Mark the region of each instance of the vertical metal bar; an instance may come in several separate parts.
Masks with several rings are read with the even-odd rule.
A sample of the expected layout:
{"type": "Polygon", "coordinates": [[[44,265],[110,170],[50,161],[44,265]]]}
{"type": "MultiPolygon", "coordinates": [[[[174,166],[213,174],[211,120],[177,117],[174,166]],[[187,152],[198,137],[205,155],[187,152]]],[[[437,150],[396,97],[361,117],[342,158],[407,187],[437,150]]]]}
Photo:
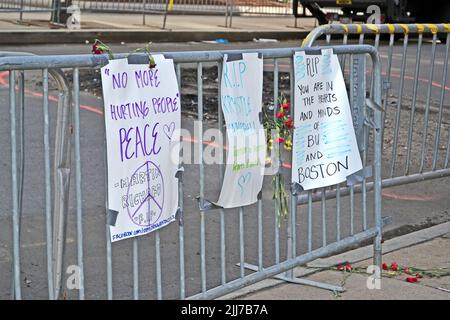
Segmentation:
{"type": "MultiPolygon", "coordinates": [[[[346,62],[346,59],[347,55],[345,54],[343,54],[340,62],[341,67],[343,74],[344,74],[346,62]]],[[[343,36],[343,43],[341,44],[346,45],[347,45],[348,41],[348,35],[346,32],[343,36]]]]}
{"type": "Polygon", "coordinates": [[[156,275],[157,295],[157,299],[160,300],[162,299],[162,284],[161,267],[161,263],[160,242],[160,235],[158,230],[156,231],[155,232],[155,243],[156,263],[156,275]]]}
{"type": "Polygon", "coordinates": [[[446,154],[444,168],[447,168],[448,166],[449,161],[450,147],[450,127],[449,125],[447,139],[448,139],[447,144],[446,154]]]}
{"type": "MultiPolygon", "coordinates": [[[[395,38],[395,34],[391,34],[390,37],[388,51],[387,75],[386,78],[386,88],[383,102],[383,106],[384,110],[386,110],[389,93],[391,78],[392,61],[393,53],[394,42],[395,38]]],[[[382,131],[382,135],[384,138],[384,128],[386,113],[388,112],[383,112],[382,117],[382,121],[383,125],[381,131],[382,131]]],[[[382,144],[382,148],[383,150],[383,146],[382,144]]],[[[382,143],[383,145],[383,140],[382,143]]]]}
{"type": "MultiPolygon", "coordinates": [[[[434,63],[436,54],[436,50],[437,34],[433,32],[432,48],[430,62],[430,66],[428,84],[427,96],[426,101],[426,105],[424,123],[422,139],[421,162],[419,172],[422,173],[425,165],[426,152],[427,146],[428,124],[429,112],[431,95],[433,78],[434,74],[434,63]]],[[[444,82],[442,85],[445,86],[444,82]]]]}
{"type": "Polygon", "coordinates": [[[53,277],[52,252],[53,252],[52,245],[52,226],[51,185],[50,157],[49,118],[48,86],[48,69],[43,69],[43,103],[44,125],[44,162],[45,184],[45,204],[46,209],[45,213],[46,223],[46,234],[47,276],[49,300],[54,300],[53,292],[54,294],[53,277]]]}
{"type": "Polygon", "coordinates": [[[413,88],[413,98],[412,102],[408,133],[407,148],[407,153],[405,171],[405,175],[409,175],[410,161],[411,154],[412,138],[416,103],[417,97],[418,85],[418,81],[420,69],[420,62],[422,43],[423,39],[423,35],[419,34],[415,68],[413,88]]]}
{"type": "Polygon", "coordinates": [[[84,269],[83,246],[83,223],[82,219],[83,215],[82,210],[82,202],[81,179],[81,167],[80,144],[80,115],[79,110],[80,110],[79,87],[79,69],[74,67],[73,74],[74,117],[75,143],[75,165],[76,209],[77,233],[77,261],[80,273],[79,274],[79,299],[83,301],[85,296],[84,291],[84,269]]]}
{"type": "Polygon", "coordinates": [[[162,29],[165,29],[167,17],[168,14],[169,0],[166,0],[165,12],[164,13],[163,24],[162,29]]]}
{"type": "Polygon", "coordinates": [[[361,33],[359,37],[359,44],[363,44],[364,42],[365,34],[363,33],[361,33]]]}
{"type": "MultiPolygon", "coordinates": [[[[203,86],[202,71],[203,65],[200,61],[197,65],[197,84],[198,106],[198,116],[199,136],[197,137],[198,141],[198,148],[200,162],[199,166],[200,184],[200,201],[202,202],[204,198],[204,177],[203,154],[203,86]]],[[[200,213],[200,222],[201,226],[200,231],[201,258],[201,284],[202,292],[206,292],[206,274],[205,239],[205,214],[202,210],[200,213]]]]}
{"type": "MultiPolygon", "coordinates": [[[[291,237],[292,235],[291,242],[292,242],[291,247],[292,248],[291,255],[292,259],[296,257],[296,226],[297,204],[297,198],[296,193],[291,190],[291,206],[290,210],[291,216],[291,237]]],[[[294,65],[291,59],[290,61],[290,73],[289,77],[290,81],[290,98],[291,106],[290,110],[292,119],[294,119],[295,102],[294,95],[294,88],[295,84],[294,75],[294,65]]],[[[290,274],[293,278],[293,270],[291,270],[290,274]]]]}
{"type": "Polygon", "coordinates": [[[262,232],[263,234],[262,214],[263,210],[262,209],[262,201],[260,198],[258,201],[258,269],[260,272],[263,268],[263,239],[262,232]]]}
{"type": "MultiPolygon", "coordinates": [[[[279,233],[280,223],[277,209],[275,204],[274,214],[275,220],[274,219],[275,239],[275,262],[277,265],[280,261],[280,248],[279,233]]],[[[273,116],[275,120],[276,118],[277,106],[278,102],[279,88],[279,70],[278,59],[274,59],[274,85],[273,83],[274,91],[274,109],[273,116]]],[[[279,174],[277,173],[274,178],[275,180],[275,188],[277,189],[274,191],[278,193],[279,178],[279,174]]]]}
{"type": "MultiPolygon", "coordinates": [[[[378,33],[377,32],[375,36],[374,47],[378,50],[379,48],[380,34],[378,33]]],[[[370,90],[370,94],[372,97],[373,93],[373,88],[374,78],[374,74],[373,71],[371,77],[370,90]]]]}
{"type": "Polygon", "coordinates": [[[338,183],[336,186],[336,241],[340,241],[341,237],[340,232],[340,202],[341,204],[340,195],[340,186],[338,183]]]}
{"type": "Polygon", "coordinates": [[[379,47],[380,35],[378,32],[375,36],[375,41],[374,45],[377,50],[378,50],[379,47]]]}
{"type": "Polygon", "coordinates": [[[112,274],[112,252],[110,234],[110,230],[109,225],[106,224],[106,248],[107,268],[107,299],[112,301],[113,297],[112,274]]]}
{"type": "Polygon", "coordinates": [[[231,2],[230,18],[229,19],[229,28],[232,28],[232,24],[233,12],[234,4],[234,0],[230,0],[231,2]]]}
{"type": "Polygon", "coordinates": [[[395,125],[392,155],[391,160],[391,166],[390,177],[393,177],[394,174],[397,155],[397,148],[399,132],[400,123],[401,109],[401,105],[403,96],[404,82],[407,55],[408,39],[408,35],[406,32],[404,36],[403,49],[403,54],[402,59],[400,81],[398,98],[396,114],[395,125]]]}
{"type": "Polygon", "coordinates": [[[21,220],[23,199],[24,177],[25,153],[25,141],[24,124],[25,108],[24,110],[25,102],[25,79],[24,70],[19,71],[19,76],[17,80],[18,84],[17,88],[18,92],[17,106],[18,114],[18,129],[20,134],[19,145],[19,165],[18,169],[19,195],[18,209],[19,215],[19,224],[21,224],[21,220]]]}
{"type": "Polygon", "coordinates": [[[353,235],[354,233],[354,186],[350,186],[350,235],[353,235]]]}
{"type": "MultiPolygon", "coordinates": [[[[180,299],[185,299],[185,270],[184,249],[184,223],[183,220],[180,224],[179,229],[179,239],[180,261],[180,267],[179,265],[180,271],[180,299]]],[[[183,195],[182,184],[183,183],[179,182],[179,207],[183,210],[183,195]]],[[[182,212],[181,214],[183,214],[183,211],[182,212]]]]}
{"type": "MultiPolygon", "coordinates": [[[[184,196],[182,179],[179,178],[178,183],[178,201],[179,207],[181,211],[180,213],[181,215],[179,225],[179,255],[180,259],[179,263],[180,277],[179,275],[180,285],[180,299],[185,299],[185,263],[184,234],[183,207],[184,209],[183,196],[184,196]]],[[[176,72],[179,89],[180,99],[181,101],[181,65],[177,63],[176,68],[176,72]]]]}
{"type": "Polygon", "coordinates": [[[20,261],[20,234],[19,211],[19,204],[17,163],[17,159],[16,120],[16,99],[15,86],[16,80],[14,71],[10,71],[9,76],[9,85],[10,107],[11,129],[11,160],[12,182],[12,215],[13,237],[13,271],[14,287],[15,299],[21,300],[20,261]]]}
{"type": "MultiPolygon", "coordinates": [[[[223,286],[226,282],[226,251],[225,228],[225,222],[224,209],[221,208],[219,213],[220,221],[220,250],[221,272],[221,283],[223,286]]],[[[222,62],[218,62],[217,68],[218,70],[218,129],[224,138],[224,132],[223,128],[224,124],[223,114],[221,106],[222,101],[221,98],[221,92],[220,94],[222,79],[222,62]]],[[[219,183],[221,184],[223,183],[224,167],[223,165],[225,154],[222,150],[221,152],[222,156],[221,161],[219,164],[219,183]]],[[[225,144],[225,140],[223,140],[223,144],[225,144]]]]}
{"type": "Polygon", "coordinates": [[[143,0],[143,8],[142,10],[143,20],[142,24],[145,25],[146,23],[146,0],[143,0]]]}
{"type": "Polygon", "coordinates": [[[228,22],[229,6],[229,0],[226,0],[225,9],[225,27],[228,28],[228,22]]]}
{"type": "MultiPolygon", "coordinates": [[[[292,193],[293,189],[291,187],[291,200],[290,205],[289,212],[287,216],[286,236],[287,244],[287,260],[293,259],[294,255],[294,229],[293,225],[294,221],[294,214],[295,208],[293,211],[292,201],[293,203],[293,197],[292,193]]],[[[293,99],[293,88],[294,84],[293,77],[293,64],[291,60],[290,65],[289,73],[290,87],[290,100],[292,105],[293,99]]],[[[293,278],[293,269],[291,269],[286,271],[285,276],[289,278],[293,278]]],[[[291,106],[291,113],[294,108],[295,107],[291,106]]]]}
{"type": "Polygon", "coordinates": [[[239,206],[239,241],[240,249],[239,247],[240,259],[240,276],[242,279],[245,275],[245,255],[244,248],[245,250],[244,239],[244,227],[243,208],[239,206]]]}
{"type": "MultiPolygon", "coordinates": [[[[382,134],[381,127],[383,126],[381,111],[377,109],[374,113],[374,119],[376,127],[374,129],[374,203],[374,214],[375,224],[378,232],[376,237],[374,240],[374,257],[373,262],[381,271],[382,251],[381,243],[382,239],[382,219],[381,215],[382,207],[381,180],[382,180],[381,173],[382,151],[382,134]]],[[[375,83],[374,87],[373,98],[377,104],[381,104],[381,66],[377,56],[373,56],[374,83],[375,83]]]]}
{"type": "Polygon", "coordinates": [[[310,189],[308,192],[308,232],[307,238],[308,236],[308,252],[311,252],[312,250],[312,192],[310,189]]]}
{"type": "MultiPolygon", "coordinates": [[[[106,265],[107,287],[107,299],[112,301],[113,297],[113,291],[112,268],[112,248],[110,234],[110,227],[108,223],[105,224],[106,248],[106,265]]],[[[105,207],[106,217],[108,217],[109,208],[108,201],[108,177],[107,170],[105,170],[105,178],[104,176],[105,184],[105,207]]],[[[104,138],[104,146],[103,150],[104,168],[108,168],[107,161],[106,138],[106,132],[105,121],[102,121],[103,126],[104,138]]]]}
{"type": "Polygon", "coordinates": [[[325,246],[326,246],[327,242],[327,238],[326,231],[327,233],[326,220],[326,198],[325,196],[326,188],[321,188],[321,201],[322,221],[322,245],[325,246]]]}
{"type": "Polygon", "coordinates": [[[295,194],[291,194],[291,207],[290,209],[292,217],[291,220],[291,226],[292,232],[291,230],[292,238],[292,258],[296,258],[296,241],[297,237],[296,232],[296,224],[297,204],[297,197],[295,194]]]}
{"type": "Polygon", "coordinates": [[[134,237],[133,242],[133,299],[138,301],[139,297],[139,263],[138,254],[139,256],[138,247],[138,239],[134,237]]]}
{"type": "MultiPolygon", "coordinates": [[[[366,181],[366,177],[364,176],[363,175],[362,184],[362,227],[364,231],[367,229],[367,194],[366,181]]],[[[367,123],[366,125],[364,122],[364,144],[363,157],[362,161],[363,163],[363,167],[366,167],[367,163],[368,143],[368,136],[369,136],[367,123]]]]}
{"type": "Polygon", "coordinates": [[[24,0],[21,0],[20,4],[20,8],[19,19],[21,21],[23,21],[23,16],[24,4],[24,0]]]}
{"type": "Polygon", "coordinates": [[[442,80],[442,84],[440,97],[439,112],[437,125],[435,139],[433,157],[433,161],[432,170],[436,169],[438,154],[439,143],[442,123],[443,109],[444,98],[445,94],[445,85],[447,81],[448,67],[449,52],[450,42],[450,33],[448,33],[446,40],[445,63],[442,80]]]}

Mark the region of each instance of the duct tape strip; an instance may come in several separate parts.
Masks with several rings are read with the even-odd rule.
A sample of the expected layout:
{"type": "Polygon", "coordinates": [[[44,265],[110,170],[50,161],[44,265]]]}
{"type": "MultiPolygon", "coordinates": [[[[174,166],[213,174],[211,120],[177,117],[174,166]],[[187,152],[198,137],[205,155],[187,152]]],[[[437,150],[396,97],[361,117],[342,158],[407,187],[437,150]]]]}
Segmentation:
{"type": "Polygon", "coordinates": [[[199,197],[197,197],[199,207],[200,211],[204,212],[207,211],[218,209],[222,209],[222,207],[217,205],[206,199],[203,199],[199,197]]]}
{"type": "Polygon", "coordinates": [[[184,224],[183,213],[184,213],[182,209],[183,208],[178,207],[176,212],[175,215],[175,219],[178,220],[179,224],[179,226],[183,226],[184,224]]]}
{"type": "Polygon", "coordinates": [[[176,178],[181,182],[183,181],[183,177],[184,167],[182,166],[180,166],[178,170],[177,170],[175,174],[175,178],[176,178]]]}
{"type": "Polygon", "coordinates": [[[390,34],[394,34],[396,30],[395,25],[390,24],[386,24],[386,25],[388,28],[390,34]]]}
{"type": "Polygon", "coordinates": [[[228,54],[227,57],[227,61],[225,62],[231,62],[236,61],[243,60],[243,54],[241,53],[235,53],[231,54],[228,54]]]}
{"type": "Polygon", "coordinates": [[[416,24],[417,30],[417,31],[419,34],[423,33],[425,29],[423,24],[416,24]]]}
{"type": "Polygon", "coordinates": [[[438,31],[438,26],[434,24],[425,24],[430,30],[433,35],[437,33],[438,31]]]}
{"type": "Polygon", "coordinates": [[[128,55],[127,60],[128,60],[128,64],[132,65],[139,64],[149,64],[150,60],[148,55],[140,53],[139,54],[135,53],[131,53],[133,54],[128,55]]]}
{"type": "Polygon", "coordinates": [[[377,25],[371,24],[366,24],[366,27],[377,34],[380,33],[380,30],[377,25]]]}
{"type": "Polygon", "coordinates": [[[299,194],[303,191],[304,191],[303,187],[298,183],[296,182],[295,182],[291,183],[291,185],[290,190],[291,188],[291,193],[293,196],[297,196],[299,194]]]}
{"type": "Polygon", "coordinates": [[[372,166],[366,166],[366,167],[348,176],[347,177],[347,186],[353,186],[357,184],[362,182],[364,178],[368,178],[372,177],[372,166]]]}
{"type": "Polygon", "coordinates": [[[357,26],[356,24],[356,32],[357,34],[361,34],[362,32],[362,27],[359,23],[357,26]]]}
{"type": "Polygon", "coordinates": [[[305,50],[305,54],[308,55],[322,55],[322,50],[320,49],[315,49],[317,48],[311,49],[313,48],[309,49],[305,50]]]}
{"type": "Polygon", "coordinates": [[[118,215],[119,212],[117,211],[108,209],[107,212],[107,225],[114,226],[116,225],[116,223],[118,215]]]}
{"type": "Polygon", "coordinates": [[[409,26],[406,24],[399,24],[402,28],[404,30],[404,34],[408,34],[410,30],[409,31],[409,26]]]}
{"type": "Polygon", "coordinates": [[[450,33],[450,24],[446,23],[443,24],[443,25],[445,29],[446,34],[447,33],[450,33]]]}

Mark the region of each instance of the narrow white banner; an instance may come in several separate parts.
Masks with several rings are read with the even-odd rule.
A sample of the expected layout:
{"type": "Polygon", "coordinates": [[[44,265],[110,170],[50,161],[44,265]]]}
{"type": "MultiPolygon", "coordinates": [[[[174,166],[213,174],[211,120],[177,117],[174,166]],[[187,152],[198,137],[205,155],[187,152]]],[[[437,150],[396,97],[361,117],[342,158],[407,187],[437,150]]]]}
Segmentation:
{"type": "Polygon", "coordinates": [[[300,184],[304,190],[308,190],[328,186],[345,181],[347,176],[362,169],[362,164],[355,136],[346,88],[337,56],[333,53],[332,49],[324,49],[321,54],[305,54],[305,52],[296,52],[294,56],[295,88],[295,96],[293,154],[292,181],[300,184]]]}
{"type": "Polygon", "coordinates": [[[154,55],[156,67],[151,69],[147,64],[128,64],[127,59],[112,60],[101,69],[104,104],[104,112],[106,131],[108,179],[108,205],[111,242],[149,233],[166,225],[174,220],[178,205],[178,181],[175,176],[179,165],[179,132],[181,118],[179,92],[173,62],[161,55],[154,55]]]}
{"type": "Polygon", "coordinates": [[[235,55],[225,55],[224,59],[221,86],[221,104],[227,129],[228,146],[226,167],[222,189],[218,200],[216,204],[225,208],[230,208],[244,206],[255,203],[262,186],[264,174],[266,147],[266,140],[263,126],[260,122],[262,106],[263,59],[256,53],[246,53],[235,55]]]}

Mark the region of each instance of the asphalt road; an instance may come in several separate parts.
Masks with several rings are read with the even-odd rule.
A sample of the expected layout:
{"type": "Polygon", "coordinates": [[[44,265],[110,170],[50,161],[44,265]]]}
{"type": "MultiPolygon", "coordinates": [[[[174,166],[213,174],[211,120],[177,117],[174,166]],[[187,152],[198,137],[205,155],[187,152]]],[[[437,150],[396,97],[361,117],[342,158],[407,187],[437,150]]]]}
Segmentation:
{"type": "MultiPolygon", "coordinates": [[[[105,218],[104,151],[102,117],[102,100],[88,92],[81,94],[81,104],[90,107],[81,109],[81,153],[86,297],[94,299],[106,298],[105,218]]],[[[33,94],[40,86],[35,83],[28,83],[29,91],[26,98],[25,119],[25,177],[21,240],[23,296],[31,299],[46,298],[45,221],[44,217],[43,130],[42,99],[33,94]]],[[[449,178],[445,178],[383,190],[383,215],[393,216],[394,223],[385,230],[392,236],[450,220],[449,178]]],[[[11,272],[10,161],[10,136],[8,92],[4,83],[0,83],[0,143],[2,154],[0,162],[0,222],[2,226],[0,234],[0,300],[9,298],[11,272]]],[[[196,198],[199,194],[198,165],[186,165],[184,188],[186,283],[187,296],[197,293],[201,290],[200,271],[200,216],[196,198]]],[[[179,289],[178,223],[173,223],[161,231],[162,254],[163,298],[177,298],[179,289]]],[[[132,241],[126,240],[113,244],[113,267],[114,297],[120,299],[132,298],[132,241]]],[[[220,284],[220,267],[219,210],[206,213],[206,273],[207,287],[211,288],[220,284]]],[[[155,253],[154,234],[139,238],[140,263],[139,287],[142,298],[151,299],[156,297],[155,253]]],[[[266,177],[263,195],[263,230],[264,266],[271,266],[275,260],[274,248],[275,216],[272,201],[271,177],[266,177]]],[[[239,262],[239,223],[237,210],[225,210],[226,238],[226,268],[228,281],[239,277],[239,268],[234,265],[239,262]]],[[[401,170],[405,159],[404,145],[409,124],[409,103],[412,93],[415,57],[415,48],[413,44],[407,54],[406,78],[402,105],[400,151],[397,157],[397,170],[401,170]]],[[[198,44],[152,44],[152,50],[159,51],[255,48],[260,47],[295,47],[299,42],[280,42],[276,43],[241,43],[224,45],[198,44]]],[[[423,126],[423,107],[428,87],[430,44],[426,43],[422,50],[422,64],[417,95],[419,108],[414,124],[414,139],[420,139],[423,126]]],[[[257,216],[256,205],[244,209],[245,243],[245,262],[257,264],[257,216]]],[[[1,51],[20,51],[45,54],[89,53],[90,49],[88,45],[41,46],[1,47],[1,51]]],[[[75,211],[73,178],[71,184],[71,203],[68,217],[66,265],[77,264],[75,211]]],[[[392,131],[397,95],[389,98],[384,157],[385,163],[384,168],[385,175],[391,162],[392,131]]],[[[215,200],[220,190],[221,184],[216,166],[205,166],[205,187],[207,199],[215,200]]],[[[307,219],[305,207],[299,206],[297,220],[297,254],[307,251],[306,230],[307,219]]],[[[442,68],[443,46],[439,46],[437,51],[436,68],[432,84],[432,107],[436,109],[442,82],[442,68]]],[[[336,200],[327,200],[326,205],[327,242],[332,242],[336,237],[336,200]]],[[[316,203],[313,212],[313,249],[322,246],[322,227],[320,203],[316,203]]],[[[392,92],[397,92],[399,85],[401,54],[401,42],[395,46],[392,69],[392,92]]],[[[341,238],[349,234],[349,199],[344,197],[341,201],[341,238]]],[[[355,232],[362,229],[362,197],[358,194],[355,198],[355,232]]],[[[286,224],[283,220],[280,231],[280,257],[284,260],[286,253],[286,224]]],[[[136,44],[112,45],[114,52],[126,52],[143,45],[136,44]]],[[[429,119],[431,127],[428,139],[433,141],[437,112],[432,112],[429,119]]],[[[182,127],[192,129],[194,117],[185,114],[182,119],[182,127]]],[[[372,194],[368,194],[368,226],[372,225],[372,194]]],[[[413,170],[417,167],[419,145],[413,144],[413,170]]],[[[51,125],[55,123],[56,103],[50,102],[51,125]]],[[[204,120],[205,129],[218,126],[214,119],[204,120]]],[[[379,51],[385,64],[387,56],[387,48],[383,43],[379,51]]],[[[444,109],[449,110],[448,85],[447,80],[444,109]]],[[[67,290],[68,299],[77,297],[76,290],[67,290]]],[[[438,165],[442,166],[444,151],[440,149],[438,165]]],[[[445,129],[449,124],[448,113],[444,113],[445,129]]],[[[443,133],[441,144],[445,145],[448,133],[443,133]]],[[[265,70],[270,72],[271,66],[267,63],[265,70]]],[[[281,69],[288,70],[283,61],[281,69]]],[[[431,165],[428,157],[426,165],[431,165]]]]}

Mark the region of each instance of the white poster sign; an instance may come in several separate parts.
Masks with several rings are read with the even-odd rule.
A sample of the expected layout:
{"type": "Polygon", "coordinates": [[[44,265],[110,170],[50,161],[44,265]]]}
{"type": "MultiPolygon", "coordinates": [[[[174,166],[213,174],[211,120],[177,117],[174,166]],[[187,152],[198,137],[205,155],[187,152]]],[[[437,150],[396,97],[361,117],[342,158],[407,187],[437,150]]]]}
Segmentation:
{"type": "Polygon", "coordinates": [[[216,204],[225,208],[230,208],[249,205],[255,203],[262,186],[264,175],[266,144],[264,129],[260,119],[262,108],[263,59],[256,53],[245,53],[237,55],[225,55],[224,59],[221,86],[221,105],[227,129],[228,146],[226,167],[222,189],[218,200],[216,204]]]}
{"type": "Polygon", "coordinates": [[[155,55],[156,68],[149,69],[148,64],[128,64],[127,59],[112,60],[101,69],[104,104],[104,112],[106,131],[108,179],[108,208],[115,218],[110,223],[111,242],[149,233],[166,225],[174,220],[178,205],[178,181],[175,176],[179,165],[179,132],[181,118],[179,94],[177,81],[172,60],[166,59],[161,55],[155,55]]]}
{"type": "Polygon", "coordinates": [[[321,54],[305,54],[305,52],[296,52],[294,56],[295,88],[295,106],[292,181],[300,184],[304,190],[308,190],[328,186],[345,181],[347,176],[363,168],[356,141],[346,88],[337,56],[333,53],[332,49],[323,49],[321,54]]]}

